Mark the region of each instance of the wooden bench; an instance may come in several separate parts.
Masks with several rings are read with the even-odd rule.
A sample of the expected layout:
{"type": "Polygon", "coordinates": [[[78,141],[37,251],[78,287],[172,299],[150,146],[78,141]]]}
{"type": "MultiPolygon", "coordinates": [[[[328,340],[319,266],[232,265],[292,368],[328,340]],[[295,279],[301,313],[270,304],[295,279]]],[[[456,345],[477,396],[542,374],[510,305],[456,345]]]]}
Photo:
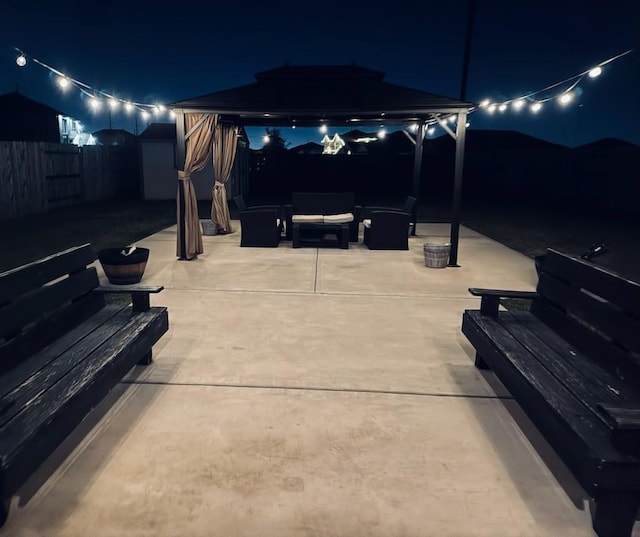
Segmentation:
{"type": "Polygon", "coordinates": [[[95,267],[88,267],[97,258],[90,245],[86,244],[0,274],[0,501],[0,525],[6,521],[11,497],[22,484],[136,363],[148,364],[151,360],[152,347],[168,329],[167,308],[149,306],[149,294],[161,291],[162,287],[112,286],[100,287],[95,267]],[[104,292],[126,292],[132,294],[132,305],[112,305],[105,302],[104,292]]]}
{"type": "Polygon", "coordinates": [[[480,310],[466,310],[463,315],[462,331],[476,349],[476,367],[490,368],[510,392],[594,501],[593,526],[599,537],[630,536],[640,503],[640,285],[590,263],[550,249],[540,264],[537,292],[520,292],[484,289],[469,289],[473,295],[482,297],[480,310]],[[523,298],[532,300],[530,311],[499,311],[499,298],[523,298]]]}

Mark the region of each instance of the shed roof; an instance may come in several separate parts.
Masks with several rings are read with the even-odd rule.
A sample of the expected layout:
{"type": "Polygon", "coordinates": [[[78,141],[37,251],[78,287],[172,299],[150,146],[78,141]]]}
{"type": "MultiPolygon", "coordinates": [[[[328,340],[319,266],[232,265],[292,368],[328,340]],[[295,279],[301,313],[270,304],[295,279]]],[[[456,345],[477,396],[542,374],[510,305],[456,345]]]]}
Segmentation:
{"type": "Polygon", "coordinates": [[[257,82],[173,103],[168,106],[176,111],[191,112],[200,111],[220,114],[224,118],[241,124],[260,125],[278,125],[286,122],[299,125],[317,125],[318,121],[329,120],[349,123],[410,122],[426,117],[433,113],[452,113],[473,107],[473,103],[465,102],[452,98],[394,84],[384,81],[385,73],[354,65],[331,65],[327,66],[297,65],[286,65],[254,74],[257,82]]]}

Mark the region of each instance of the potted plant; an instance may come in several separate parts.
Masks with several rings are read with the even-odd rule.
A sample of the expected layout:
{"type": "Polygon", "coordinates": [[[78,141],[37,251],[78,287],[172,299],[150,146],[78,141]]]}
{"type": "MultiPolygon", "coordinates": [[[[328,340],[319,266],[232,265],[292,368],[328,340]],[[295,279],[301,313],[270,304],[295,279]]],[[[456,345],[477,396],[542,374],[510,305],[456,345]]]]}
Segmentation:
{"type": "Polygon", "coordinates": [[[133,246],[102,249],[98,253],[98,258],[107,277],[110,283],[117,285],[122,285],[138,283],[141,280],[145,270],[149,255],[149,249],[133,246]]]}

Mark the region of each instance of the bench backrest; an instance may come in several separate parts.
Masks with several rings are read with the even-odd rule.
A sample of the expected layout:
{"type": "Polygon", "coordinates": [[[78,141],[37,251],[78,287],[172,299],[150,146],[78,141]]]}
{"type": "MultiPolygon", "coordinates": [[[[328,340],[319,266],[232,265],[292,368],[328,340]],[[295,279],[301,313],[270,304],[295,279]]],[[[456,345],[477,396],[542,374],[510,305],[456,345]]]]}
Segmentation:
{"type": "Polygon", "coordinates": [[[294,214],[321,214],[325,215],[332,214],[339,214],[353,212],[355,203],[355,196],[353,192],[317,193],[295,192],[292,195],[292,206],[294,214]]]}
{"type": "Polygon", "coordinates": [[[590,262],[549,249],[540,267],[537,290],[541,297],[534,302],[530,311],[582,352],[619,377],[640,393],[640,284],[634,282],[590,262]]]}
{"type": "Polygon", "coordinates": [[[50,256],[0,274],[0,374],[47,345],[97,311],[105,306],[104,296],[90,291],[100,285],[95,267],[86,267],[97,258],[90,245],[86,244],[50,256]]]}

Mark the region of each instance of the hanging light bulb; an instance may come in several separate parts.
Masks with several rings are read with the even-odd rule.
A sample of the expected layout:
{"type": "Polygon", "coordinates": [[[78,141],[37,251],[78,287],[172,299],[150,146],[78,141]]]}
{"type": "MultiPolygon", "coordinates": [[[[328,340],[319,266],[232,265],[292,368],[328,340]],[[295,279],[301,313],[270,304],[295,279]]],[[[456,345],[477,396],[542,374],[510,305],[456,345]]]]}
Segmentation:
{"type": "Polygon", "coordinates": [[[415,132],[416,130],[417,132],[418,127],[419,126],[415,123],[410,126],[410,129],[415,132]]]}
{"type": "Polygon", "coordinates": [[[484,108],[488,107],[491,103],[492,102],[488,99],[486,99],[482,101],[479,106],[483,108],[484,108]]]}
{"type": "Polygon", "coordinates": [[[62,90],[66,90],[69,86],[70,82],[69,81],[66,77],[59,76],[57,80],[58,85],[59,85],[62,90]]]}
{"type": "Polygon", "coordinates": [[[127,113],[131,113],[133,111],[134,107],[132,103],[130,102],[125,102],[124,106],[125,110],[127,113]]]}
{"type": "Polygon", "coordinates": [[[149,116],[149,114],[146,110],[142,110],[141,113],[141,115],[142,119],[147,120],[148,120],[149,116]]]}
{"type": "Polygon", "coordinates": [[[501,112],[503,112],[507,110],[507,105],[508,104],[504,103],[500,105],[498,109],[501,112]]]}
{"type": "Polygon", "coordinates": [[[599,66],[596,67],[590,70],[588,74],[590,78],[595,78],[599,76],[602,72],[602,68],[599,66]]]}
{"type": "Polygon", "coordinates": [[[176,113],[172,110],[169,111],[169,116],[171,119],[175,119],[176,117],[176,113]]]}
{"type": "Polygon", "coordinates": [[[100,100],[94,97],[91,97],[89,100],[89,104],[92,109],[92,110],[97,111],[100,109],[101,105],[101,104],[100,100]]]}
{"type": "Polygon", "coordinates": [[[112,98],[108,100],[109,108],[110,106],[111,110],[117,110],[119,106],[119,102],[115,99],[112,98]]]}
{"type": "Polygon", "coordinates": [[[569,104],[573,99],[573,93],[569,92],[565,92],[567,93],[562,94],[558,99],[560,103],[561,104],[565,106],[569,104]]]}
{"type": "Polygon", "coordinates": [[[326,134],[328,130],[328,128],[326,124],[322,124],[319,129],[321,134],[326,134]]]}
{"type": "Polygon", "coordinates": [[[20,54],[16,59],[16,63],[19,67],[23,67],[27,64],[27,60],[25,55],[23,54],[25,53],[20,53],[20,54]]]}
{"type": "Polygon", "coordinates": [[[490,104],[487,109],[488,112],[490,113],[494,113],[497,107],[496,104],[490,104]]]}
{"type": "Polygon", "coordinates": [[[162,111],[159,106],[154,106],[153,109],[153,111],[155,115],[159,115],[162,111]]]}
{"type": "Polygon", "coordinates": [[[378,131],[377,136],[380,139],[384,139],[386,135],[386,132],[384,128],[382,128],[378,131]]]}
{"type": "Polygon", "coordinates": [[[466,128],[469,128],[470,126],[470,122],[466,122],[465,125],[466,128]]]}
{"type": "Polygon", "coordinates": [[[540,111],[542,107],[542,103],[540,102],[536,102],[531,105],[531,111],[535,113],[539,112],[540,111]]]}
{"type": "Polygon", "coordinates": [[[455,115],[451,115],[453,116],[449,116],[448,120],[450,123],[454,123],[456,120],[457,119],[455,115]]]}
{"type": "Polygon", "coordinates": [[[433,127],[427,129],[427,134],[429,135],[433,135],[435,131],[435,128],[433,127]]]}
{"type": "Polygon", "coordinates": [[[263,143],[266,144],[270,142],[270,138],[269,136],[265,134],[263,137],[263,143]]]}
{"type": "Polygon", "coordinates": [[[522,99],[517,99],[517,100],[513,102],[513,108],[517,111],[523,108],[525,104],[525,101],[522,99]]]}

